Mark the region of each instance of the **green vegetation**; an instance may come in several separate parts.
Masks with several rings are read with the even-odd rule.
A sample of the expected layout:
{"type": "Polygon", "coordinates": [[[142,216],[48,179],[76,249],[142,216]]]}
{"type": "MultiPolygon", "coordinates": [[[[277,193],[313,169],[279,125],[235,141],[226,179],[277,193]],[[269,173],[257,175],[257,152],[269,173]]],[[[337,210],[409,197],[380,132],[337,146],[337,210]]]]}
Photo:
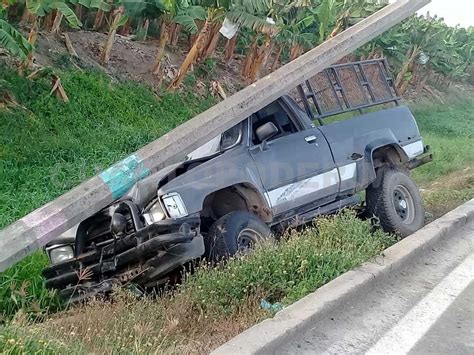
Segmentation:
{"type": "Polygon", "coordinates": [[[396,85],[399,93],[404,94],[410,84],[416,84],[418,88],[422,88],[429,80],[437,79],[444,82],[448,79],[462,79],[469,76],[468,70],[474,59],[474,27],[467,28],[459,27],[449,27],[442,18],[428,16],[412,16],[356,51],[364,58],[377,57],[384,57],[388,58],[393,70],[396,74],[396,85]]]}
{"type": "Polygon", "coordinates": [[[57,315],[41,323],[27,326],[25,322],[16,322],[4,328],[3,344],[0,337],[0,352],[7,352],[20,341],[27,353],[42,344],[57,342],[83,353],[127,353],[150,352],[167,353],[174,352],[187,353],[198,350],[204,353],[261,319],[272,315],[271,311],[264,311],[259,307],[262,299],[272,303],[279,302],[287,305],[313,291],[322,285],[379,253],[394,242],[393,238],[387,236],[379,230],[374,231],[370,222],[358,220],[354,213],[348,212],[340,215],[319,220],[316,227],[289,234],[280,243],[264,245],[250,255],[234,259],[216,268],[201,267],[176,292],[154,300],[147,298],[138,299],[121,291],[111,303],[95,302],[74,308],[63,314],[57,315]]]}
{"type": "Polygon", "coordinates": [[[17,322],[1,329],[0,330],[0,351],[4,354],[37,354],[39,355],[68,353],[72,352],[71,346],[66,347],[65,345],[54,339],[43,340],[42,337],[37,334],[32,333],[29,329],[22,328],[29,324],[23,320],[21,324],[17,322]]]}
{"type": "MultiPolygon", "coordinates": [[[[174,94],[166,93],[158,97],[145,87],[135,83],[124,83],[112,84],[106,76],[98,73],[63,72],[62,81],[70,96],[70,102],[66,104],[49,95],[48,81],[30,81],[2,67],[2,79],[6,82],[17,105],[0,111],[0,207],[0,229],[55,198],[155,139],[215,103],[212,97],[196,97],[189,93],[174,94]]],[[[43,287],[40,272],[47,261],[43,254],[39,253],[0,275],[0,309],[3,316],[12,315],[21,308],[36,313],[41,313],[48,309],[48,301],[52,297],[43,287]]],[[[53,301],[52,308],[56,307],[57,301],[53,301]]]]}
{"type": "Polygon", "coordinates": [[[254,295],[260,298],[289,305],[350,269],[376,255],[394,242],[394,238],[388,236],[379,229],[374,230],[370,222],[358,220],[353,212],[344,212],[338,216],[319,219],[313,228],[308,228],[298,232],[293,231],[288,238],[275,245],[266,245],[248,257],[239,259],[224,266],[202,270],[191,277],[183,288],[203,312],[216,312],[229,313],[236,312],[245,299],[254,295]]]}
{"type": "Polygon", "coordinates": [[[15,266],[0,274],[0,323],[6,320],[20,310],[25,313],[38,316],[59,310],[61,306],[60,302],[53,292],[44,287],[44,281],[41,275],[41,271],[48,264],[48,257],[42,252],[37,252],[19,263],[15,266]]]}
{"type": "Polygon", "coordinates": [[[430,145],[434,156],[434,161],[415,170],[413,176],[422,189],[426,207],[431,215],[430,220],[437,218],[474,197],[474,100],[462,96],[446,104],[436,104],[430,103],[418,104],[413,110],[426,144],[430,145]]]}
{"type": "MultiPolygon", "coordinates": [[[[100,55],[102,65],[107,66],[110,57],[117,29],[126,36],[131,34],[146,40],[149,26],[153,27],[149,33],[157,34],[158,43],[154,62],[147,65],[153,74],[162,76],[162,61],[167,47],[176,47],[181,37],[188,36],[190,40],[186,56],[176,77],[172,79],[169,89],[178,88],[193,64],[200,64],[215,55],[220,36],[219,32],[226,18],[228,24],[235,26],[235,35],[227,40],[224,50],[227,63],[233,57],[237,47],[244,56],[241,73],[244,80],[253,81],[261,75],[269,57],[273,57],[272,72],[285,60],[293,60],[306,51],[333,37],[388,4],[389,0],[329,0],[283,1],[255,0],[251,1],[235,0],[157,0],[152,2],[144,0],[131,1],[119,0],[102,1],[80,0],[5,0],[0,8],[0,44],[24,62],[22,68],[30,66],[39,29],[54,33],[59,33],[67,21],[68,27],[109,32],[100,55]],[[28,41],[11,26],[19,22],[29,27],[28,41]]],[[[357,51],[356,56],[366,58],[385,56],[389,58],[396,71],[396,85],[402,94],[412,82],[423,86],[434,74],[456,79],[464,78],[473,61],[474,28],[448,27],[441,18],[427,16],[413,16],[357,51]]]]}
{"type": "Polygon", "coordinates": [[[124,83],[112,84],[106,76],[98,73],[66,72],[62,73],[62,83],[70,97],[70,103],[64,103],[49,95],[50,89],[47,81],[30,81],[2,68],[2,79],[8,83],[12,95],[21,107],[13,107],[8,111],[0,110],[0,182],[0,227],[6,226],[31,211],[48,202],[167,132],[212,105],[215,100],[211,97],[197,97],[190,93],[175,94],[165,93],[158,97],[145,87],[136,83],[124,83]]]}
{"type": "Polygon", "coordinates": [[[421,167],[414,172],[414,176],[418,183],[424,184],[435,180],[443,176],[453,172],[462,170],[474,163],[474,103],[473,99],[461,98],[447,104],[439,104],[429,103],[419,104],[413,108],[413,112],[416,118],[426,144],[430,145],[435,155],[435,160],[431,163],[421,167]]]}
{"type": "MultiPolygon", "coordinates": [[[[290,304],[346,271],[378,254],[395,240],[372,228],[369,223],[357,219],[349,212],[338,217],[319,220],[317,227],[293,234],[277,245],[271,245],[243,258],[238,258],[218,268],[203,267],[175,292],[159,299],[139,299],[119,292],[113,303],[96,302],[51,315],[47,312],[58,310],[59,304],[55,296],[43,288],[40,271],[47,261],[43,253],[38,253],[0,275],[0,308],[4,320],[17,316],[0,330],[0,352],[13,353],[30,352],[57,353],[66,348],[78,352],[145,352],[149,349],[177,352],[195,349],[197,344],[206,351],[272,313],[261,309],[259,301],[290,304]],[[33,321],[40,316],[41,323],[33,321]]],[[[3,183],[0,189],[0,226],[5,226],[71,188],[213,104],[212,97],[198,97],[188,92],[156,96],[144,86],[134,83],[112,83],[104,74],[66,71],[61,74],[62,82],[70,97],[70,102],[66,104],[49,95],[49,83],[44,79],[30,81],[7,69],[1,76],[15,103],[0,110],[0,178],[3,183]]],[[[474,197],[474,176],[472,152],[474,148],[473,129],[474,101],[465,98],[446,105],[417,105],[414,110],[426,143],[431,145],[436,161],[419,169],[413,174],[423,188],[429,211],[438,216],[465,200],[474,197]],[[446,175],[450,183],[440,183],[446,175]]]]}

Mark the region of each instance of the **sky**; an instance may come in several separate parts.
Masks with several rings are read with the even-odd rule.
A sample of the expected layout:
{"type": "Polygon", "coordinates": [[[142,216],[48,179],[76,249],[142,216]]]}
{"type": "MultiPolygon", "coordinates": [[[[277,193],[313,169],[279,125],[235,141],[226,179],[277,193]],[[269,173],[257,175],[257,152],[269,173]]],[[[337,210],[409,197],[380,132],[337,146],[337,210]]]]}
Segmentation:
{"type": "MultiPolygon", "coordinates": [[[[444,18],[446,23],[451,26],[459,24],[464,27],[474,26],[474,0],[432,0],[431,3],[418,12],[425,15],[428,10],[431,15],[437,15],[444,18]]],[[[390,0],[393,2],[397,0],[390,0]]]]}

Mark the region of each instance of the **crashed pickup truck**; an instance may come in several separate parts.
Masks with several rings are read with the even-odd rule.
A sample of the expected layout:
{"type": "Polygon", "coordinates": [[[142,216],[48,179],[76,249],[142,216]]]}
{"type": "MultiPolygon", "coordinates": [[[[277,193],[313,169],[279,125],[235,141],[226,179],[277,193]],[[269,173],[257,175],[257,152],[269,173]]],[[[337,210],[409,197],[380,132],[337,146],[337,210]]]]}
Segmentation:
{"type": "Polygon", "coordinates": [[[169,281],[170,274],[192,261],[204,257],[213,262],[247,249],[287,227],[305,224],[322,214],[332,213],[347,206],[361,205],[360,192],[365,191],[365,206],[368,214],[377,216],[384,230],[406,236],[424,226],[425,213],[418,188],[409,176],[410,170],[430,161],[432,157],[424,145],[414,117],[406,106],[401,107],[385,60],[372,60],[333,66],[309,80],[287,95],[278,99],[190,154],[186,161],[167,167],[139,181],[123,197],[73,228],[45,247],[52,264],[42,271],[48,288],[58,289],[60,296],[73,301],[110,290],[116,285],[133,284],[144,290],[154,288],[169,281]]]}

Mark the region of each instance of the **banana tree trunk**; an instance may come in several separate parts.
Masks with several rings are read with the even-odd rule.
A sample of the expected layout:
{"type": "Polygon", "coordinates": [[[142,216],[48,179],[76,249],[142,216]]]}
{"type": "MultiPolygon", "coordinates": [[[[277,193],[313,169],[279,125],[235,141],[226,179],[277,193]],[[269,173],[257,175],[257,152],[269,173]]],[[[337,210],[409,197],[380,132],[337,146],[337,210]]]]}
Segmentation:
{"type": "MultiPolygon", "coordinates": [[[[35,44],[37,39],[38,33],[39,19],[37,15],[35,14],[33,18],[32,24],[28,37],[28,42],[34,47],[35,44]]],[[[25,63],[25,67],[29,67],[31,65],[33,58],[33,52],[32,50],[29,54],[25,63]]]]}
{"type": "Polygon", "coordinates": [[[176,77],[173,81],[168,88],[168,90],[174,91],[182,82],[185,76],[194,62],[202,51],[209,37],[211,29],[211,22],[206,20],[206,21],[197,38],[193,46],[187,55],[183,63],[180,68],[176,77]]]}
{"type": "Polygon", "coordinates": [[[17,16],[18,18],[19,7],[19,3],[16,3],[10,4],[8,0],[3,0],[3,8],[6,9],[7,13],[7,19],[12,20],[16,20],[17,16]]]}
{"type": "Polygon", "coordinates": [[[418,91],[423,90],[423,89],[428,81],[429,80],[430,80],[432,74],[430,70],[429,69],[425,69],[424,71],[423,69],[423,75],[421,75],[420,74],[419,79],[416,85],[416,90],[418,91]]]}
{"type": "Polygon", "coordinates": [[[258,46],[258,40],[257,35],[255,35],[254,40],[251,45],[249,49],[248,53],[244,61],[241,73],[242,78],[244,79],[248,79],[249,77],[252,62],[253,62],[257,52],[258,46]]]}
{"type": "Polygon", "coordinates": [[[158,48],[156,53],[155,60],[152,70],[153,74],[155,75],[159,75],[161,71],[161,62],[164,55],[165,49],[167,44],[169,40],[169,33],[170,27],[169,23],[163,21],[161,26],[160,33],[158,48]]]}
{"type": "Polygon", "coordinates": [[[290,61],[292,61],[299,57],[301,54],[303,50],[303,47],[299,44],[295,42],[292,46],[290,50],[290,61]]]}
{"type": "Polygon", "coordinates": [[[327,39],[333,38],[334,37],[344,30],[346,20],[350,15],[351,14],[347,11],[346,11],[337,19],[336,24],[336,25],[330,34],[327,39]]]}
{"type": "Polygon", "coordinates": [[[28,23],[31,17],[31,13],[29,12],[27,7],[25,6],[23,13],[21,17],[20,23],[24,24],[28,23]]]}
{"type": "Polygon", "coordinates": [[[79,3],[75,5],[75,7],[74,11],[78,19],[81,21],[83,20],[83,6],[79,3]]]}
{"type": "Polygon", "coordinates": [[[59,11],[55,10],[47,14],[44,21],[44,27],[47,31],[51,32],[51,31],[56,13],[59,11]]]}
{"type": "Polygon", "coordinates": [[[172,28],[170,42],[171,46],[177,46],[180,34],[182,30],[182,25],[174,23],[172,28]]]}
{"type": "Polygon", "coordinates": [[[94,21],[93,30],[98,31],[103,27],[104,15],[104,11],[99,9],[96,13],[95,19],[94,21]]]}
{"type": "Polygon", "coordinates": [[[248,78],[250,82],[254,82],[260,75],[262,69],[265,65],[271,52],[272,52],[273,44],[272,38],[268,35],[263,45],[257,50],[256,55],[252,63],[251,62],[250,70],[248,78]]]}
{"type": "Polygon", "coordinates": [[[53,24],[51,29],[51,33],[56,34],[58,34],[60,29],[61,23],[63,18],[63,14],[62,13],[58,11],[55,16],[53,24]]]}
{"type": "Polygon", "coordinates": [[[149,21],[150,23],[149,19],[145,19],[143,25],[143,30],[142,28],[143,34],[143,40],[146,40],[148,35],[149,25],[149,21]]]}
{"type": "Polygon", "coordinates": [[[127,21],[119,31],[118,31],[120,35],[125,36],[129,36],[131,28],[131,21],[129,18],[127,21]]]}
{"type": "Polygon", "coordinates": [[[420,46],[415,45],[409,49],[406,56],[407,58],[397,76],[395,81],[395,85],[400,95],[403,95],[407,89],[412,79],[407,79],[406,76],[409,72],[413,70],[414,64],[416,59],[420,52],[420,46]]]}
{"type": "Polygon", "coordinates": [[[116,33],[121,17],[123,13],[124,9],[121,7],[115,11],[112,23],[110,27],[106,42],[100,59],[101,64],[105,66],[109,63],[110,59],[111,52],[115,38],[116,33]]]}
{"type": "Polygon", "coordinates": [[[207,37],[207,42],[199,56],[198,61],[199,62],[201,62],[205,60],[213,55],[217,46],[219,38],[219,30],[221,26],[221,22],[217,22],[213,24],[208,39],[207,37]]]}
{"type": "Polygon", "coordinates": [[[271,67],[271,72],[275,71],[279,66],[280,62],[280,58],[282,54],[284,48],[283,44],[280,44],[278,47],[273,63],[271,67]]]}
{"type": "Polygon", "coordinates": [[[236,33],[232,38],[227,40],[225,48],[225,60],[228,61],[234,57],[235,50],[237,42],[238,35],[236,33]]]}
{"type": "Polygon", "coordinates": [[[201,20],[196,20],[198,21],[195,21],[198,28],[198,31],[195,33],[191,34],[190,33],[188,37],[188,41],[189,51],[190,51],[196,42],[199,35],[205,24],[206,23],[201,20]]]}

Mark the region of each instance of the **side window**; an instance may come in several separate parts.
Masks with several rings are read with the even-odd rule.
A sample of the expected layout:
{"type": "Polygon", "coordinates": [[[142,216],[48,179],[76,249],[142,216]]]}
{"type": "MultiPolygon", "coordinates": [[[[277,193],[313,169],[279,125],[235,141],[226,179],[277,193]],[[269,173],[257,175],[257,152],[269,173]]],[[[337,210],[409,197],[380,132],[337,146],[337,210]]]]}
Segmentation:
{"type": "Polygon", "coordinates": [[[241,131],[242,123],[239,123],[233,127],[223,133],[221,139],[221,151],[223,151],[233,146],[238,143],[241,137],[241,131]]]}
{"type": "Polygon", "coordinates": [[[287,113],[283,110],[278,102],[274,102],[268,106],[258,112],[252,116],[252,142],[256,145],[261,143],[257,137],[255,132],[257,128],[266,123],[271,122],[277,127],[278,133],[272,138],[268,141],[272,141],[287,135],[294,133],[298,131],[295,125],[287,113]]]}

